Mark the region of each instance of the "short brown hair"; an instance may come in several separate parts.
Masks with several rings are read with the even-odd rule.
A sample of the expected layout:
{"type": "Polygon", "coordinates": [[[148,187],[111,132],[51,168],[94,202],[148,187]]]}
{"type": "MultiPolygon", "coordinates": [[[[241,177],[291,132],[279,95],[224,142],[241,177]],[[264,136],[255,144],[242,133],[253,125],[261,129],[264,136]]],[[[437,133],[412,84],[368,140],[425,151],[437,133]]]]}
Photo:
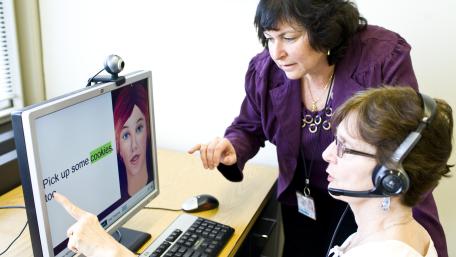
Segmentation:
{"type": "MultiPolygon", "coordinates": [[[[336,128],[342,120],[353,113],[355,114],[355,124],[350,124],[351,128],[355,128],[357,134],[361,139],[377,148],[376,157],[378,162],[387,166],[391,163],[390,158],[395,150],[410,133],[416,130],[420,121],[423,117],[423,109],[421,97],[410,87],[395,87],[385,86],[380,88],[366,90],[355,95],[337,109],[332,119],[333,127],[336,128]]],[[[403,162],[403,166],[410,179],[410,188],[401,198],[402,203],[411,207],[417,204],[425,193],[433,189],[438,183],[442,176],[448,177],[452,165],[447,165],[452,149],[452,142],[453,122],[452,109],[444,100],[435,99],[437,104],[436,115],[430,125],[423,130],[422,137],[403,162]]]]}

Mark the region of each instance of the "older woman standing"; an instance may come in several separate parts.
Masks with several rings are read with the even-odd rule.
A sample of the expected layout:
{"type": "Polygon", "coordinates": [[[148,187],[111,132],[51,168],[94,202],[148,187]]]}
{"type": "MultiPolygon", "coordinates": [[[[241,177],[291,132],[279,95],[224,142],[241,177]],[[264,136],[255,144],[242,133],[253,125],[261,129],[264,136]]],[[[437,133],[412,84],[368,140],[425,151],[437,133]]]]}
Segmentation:
{"type": "MultiPolygon", "coordinates": [[[[245,83],[246,96],[241,107],[240,114],[226,130],[224,138],[216,138],[205,144],[199,144],[190,149],[189,154],[199,150],[204,168],[217,169],[229,180],[241,181],[244,164],[255,155],[267,140],[276,145],[280,172],[278,180],[278,198],[281,203],[285,235],[284,256],[324,256],[333,231],[344,208],[345,204],[330,197],[326,189],[328,184],[326,172],[327,163],[321,157],[322,152],[333,140],[331,118],[334,110],[356,92],[386,84],[394,86],[407,85],[417,90],[418,88],[410,57],[410,47],[400,35],[377,26],[368,25],[352,2],[344,0],[260,0],[254,20],[259,38],[266,49],[251,60],[246,74],[245,83]]],[[[439,220],[433,196],[430,192],[413,210],[414,216],[429,232],[441,257],[447,257],[446,243],[443,230],[439,220]]],[[[335,242],[339,244],[357,228],[351,213],[341,226],[335,242]]]]}

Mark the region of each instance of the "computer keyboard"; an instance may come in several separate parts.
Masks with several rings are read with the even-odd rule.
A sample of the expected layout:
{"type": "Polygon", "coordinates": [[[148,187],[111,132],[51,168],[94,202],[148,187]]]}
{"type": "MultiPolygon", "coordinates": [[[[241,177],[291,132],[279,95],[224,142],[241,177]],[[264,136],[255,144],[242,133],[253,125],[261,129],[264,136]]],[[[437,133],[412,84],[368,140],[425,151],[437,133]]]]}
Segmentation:
{"type": "Polygon", "coordinates": [[[214,257],[218,255],[234,232],[234,229],[226,225],[206,219],[187,214],[181,214],[167,227],[165,231],[161,233],[157,239],[139,256],[142,257],[156,257],[160,256],[167,257],[214,257]]]}

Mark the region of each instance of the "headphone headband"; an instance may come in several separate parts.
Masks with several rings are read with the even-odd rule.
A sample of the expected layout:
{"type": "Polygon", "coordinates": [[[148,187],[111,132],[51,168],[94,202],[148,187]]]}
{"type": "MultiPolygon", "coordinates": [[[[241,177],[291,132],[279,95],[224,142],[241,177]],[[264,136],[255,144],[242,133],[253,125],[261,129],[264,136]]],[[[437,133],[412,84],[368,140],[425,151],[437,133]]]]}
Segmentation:
{"type": "Polygon", "coordinates": [[[396,167],[399,168],[402,166],[403,161],[418,142],[421,138],[423,129],[431,123],[435,116],[436,111],[437,107],[436,103],[434,99],[427,95],[418,93],[420,97],[422,103],[423,109],[423,117],[420,122],[420,123],[415,131],[410,133],[403,141],[394,152],[391,159],[396,167]]]}
{"type": "Polygon", "coordinates": [[[423,109],[424,109],[424,114],[422,120],[422,122],[427,123],[425,124],[429,125],[435,117],[437,106],[437,105],[434,99],[431,97],[427,95],[418,93],[421,97],[423,109]]]}

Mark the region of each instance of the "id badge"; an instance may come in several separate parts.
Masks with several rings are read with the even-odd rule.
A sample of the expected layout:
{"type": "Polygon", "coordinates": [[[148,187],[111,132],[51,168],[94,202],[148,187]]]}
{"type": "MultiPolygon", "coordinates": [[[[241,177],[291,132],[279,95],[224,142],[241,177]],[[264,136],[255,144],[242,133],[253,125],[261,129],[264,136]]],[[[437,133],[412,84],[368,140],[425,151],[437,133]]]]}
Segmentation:
{"type": "Polygon", "coordinates": [[[302,214],[314,220],[316,220],[316,213],[314,201],[312,197],[303,195],[301,192],[297,191],[296,192],[298,207],[298,211],[302,214]]]}

